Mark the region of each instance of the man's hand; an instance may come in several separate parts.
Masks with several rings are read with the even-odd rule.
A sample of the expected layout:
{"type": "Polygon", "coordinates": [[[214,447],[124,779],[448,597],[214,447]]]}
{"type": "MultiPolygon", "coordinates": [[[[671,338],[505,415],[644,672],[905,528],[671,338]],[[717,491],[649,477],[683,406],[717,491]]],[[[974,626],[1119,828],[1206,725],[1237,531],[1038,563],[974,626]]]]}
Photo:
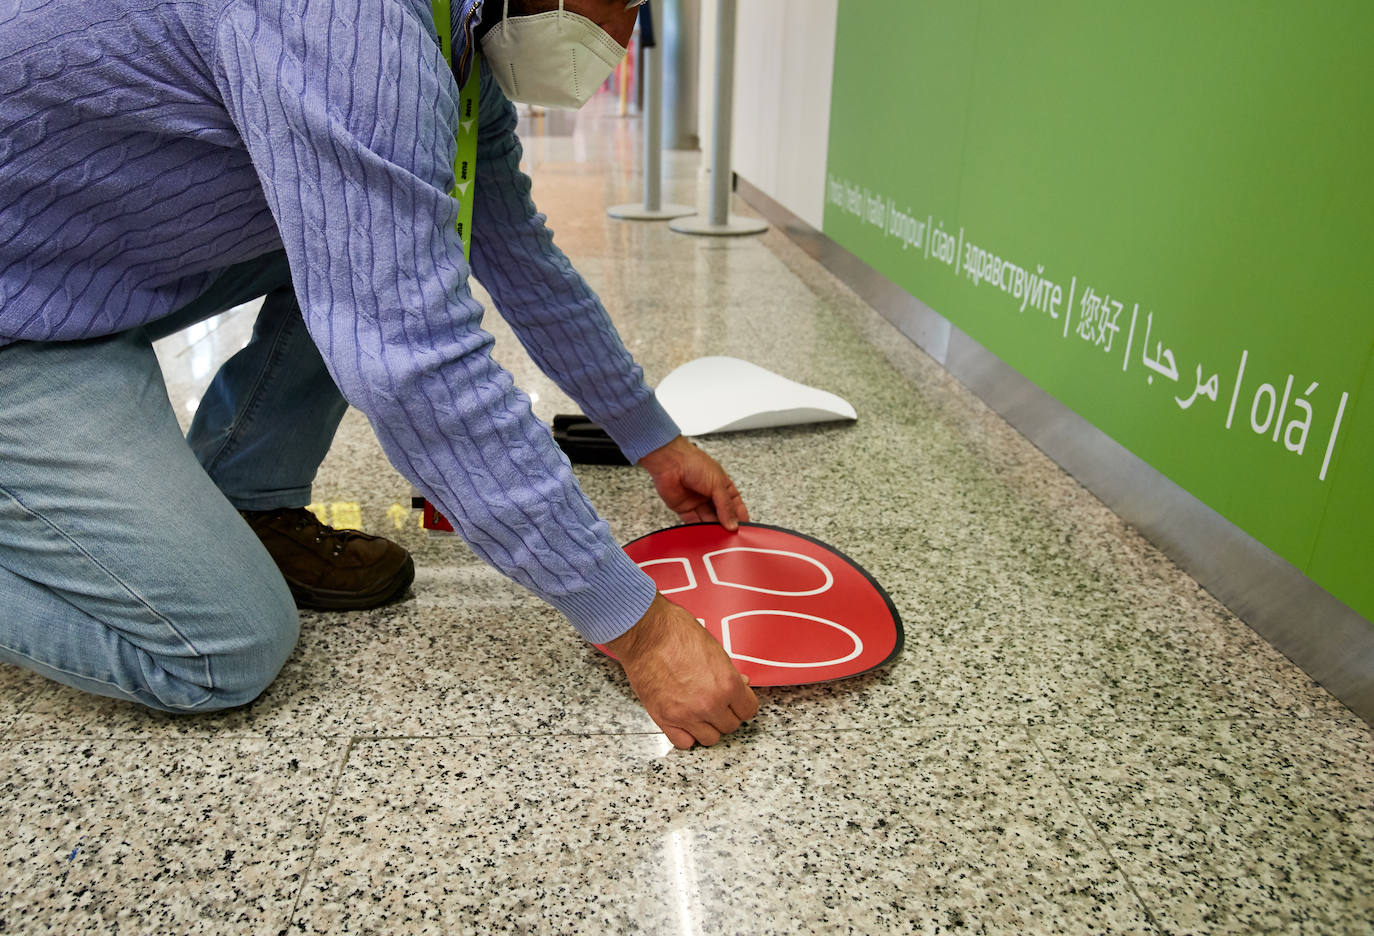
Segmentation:
{"type": "Polygon", "coordinates": [[[686,750],[696,742],[709,747],[757,713],[757,699],[722,648],[690,613],[658,594],[645,616],[625,633],[606,645],[620,663],[646,711],[675,747],[686,750]]]}
{"type": "Polygon", "coordinates": [[[641,458],[639,464],[651,473],[656,490],[670,509],[674,510],[683,522],[718,522],[732,532],[738,529],[739,523],[748,521],[749,513],[734,483],[716,461],[682,435],[641,458]]]}

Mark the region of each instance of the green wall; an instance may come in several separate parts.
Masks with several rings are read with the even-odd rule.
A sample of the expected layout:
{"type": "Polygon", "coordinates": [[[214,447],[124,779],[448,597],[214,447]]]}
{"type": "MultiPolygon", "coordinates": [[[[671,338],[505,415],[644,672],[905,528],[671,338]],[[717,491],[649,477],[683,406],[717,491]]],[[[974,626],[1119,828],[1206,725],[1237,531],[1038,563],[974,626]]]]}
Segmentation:
{"type": "Polygon", "coordinates": [[[922,300],[1031,380],[1299,568],[1366,618],[1374,619],[1374,183],[1374,3],[1156,3],[840,0],[823,232],[922,300]]]}

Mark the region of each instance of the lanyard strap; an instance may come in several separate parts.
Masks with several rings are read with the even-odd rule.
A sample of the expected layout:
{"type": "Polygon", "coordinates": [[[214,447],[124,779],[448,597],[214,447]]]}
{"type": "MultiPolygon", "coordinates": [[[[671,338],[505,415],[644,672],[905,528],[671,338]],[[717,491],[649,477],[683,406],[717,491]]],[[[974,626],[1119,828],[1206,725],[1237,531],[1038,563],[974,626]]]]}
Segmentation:
{"type": "MultiPolygon", "coordinates": [[[[478,100],[480,89],[480,58],[478,52],[474,47],[468,77],[460,90],[458,123],[455,139],[457,144],[454,162],[454,185],[448,194],[459,201],[459,215],[455,226],[463,245],[465,259],[470,259],[470,234],[473,211],[473,186],[477,141],[478,100]]],[[[439,45],[456,78],[458,71],[454,69],[449,0],[432,0],[432,9],[439,45]]]]}

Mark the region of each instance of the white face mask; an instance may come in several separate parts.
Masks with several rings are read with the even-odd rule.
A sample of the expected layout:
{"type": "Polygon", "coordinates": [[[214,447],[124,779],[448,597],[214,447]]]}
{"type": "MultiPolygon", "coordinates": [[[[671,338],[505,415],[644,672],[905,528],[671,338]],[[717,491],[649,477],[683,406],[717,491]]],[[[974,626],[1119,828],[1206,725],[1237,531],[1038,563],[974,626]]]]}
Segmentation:
{"type": "Polygon", "coordinates": [[[561,0],[558,9],[534,15],[511,18],[507,15],[509,0],[503,0],[502,20],[490,29],[482,39],[483,52],[502,90],[510,100],[554,108],[576,109],[582,107],[628,52],[607,33],[586,17],[565,11],[561,0]]]}

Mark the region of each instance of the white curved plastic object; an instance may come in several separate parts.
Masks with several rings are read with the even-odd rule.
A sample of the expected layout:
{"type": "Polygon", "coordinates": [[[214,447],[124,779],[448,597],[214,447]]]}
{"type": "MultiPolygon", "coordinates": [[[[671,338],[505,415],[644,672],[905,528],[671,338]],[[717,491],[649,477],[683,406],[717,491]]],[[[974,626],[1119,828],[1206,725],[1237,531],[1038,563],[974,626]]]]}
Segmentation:
{"type": "Polygon", "coordinates": [[[693,360],[675,369],[662,380],[656,391],[658,399],[686,435],[692,436],[712,433],[857,419],[856,411],[848,402],[835,394],[796,382],[747,361],[731,357],[711,356],[693,360]]]}

